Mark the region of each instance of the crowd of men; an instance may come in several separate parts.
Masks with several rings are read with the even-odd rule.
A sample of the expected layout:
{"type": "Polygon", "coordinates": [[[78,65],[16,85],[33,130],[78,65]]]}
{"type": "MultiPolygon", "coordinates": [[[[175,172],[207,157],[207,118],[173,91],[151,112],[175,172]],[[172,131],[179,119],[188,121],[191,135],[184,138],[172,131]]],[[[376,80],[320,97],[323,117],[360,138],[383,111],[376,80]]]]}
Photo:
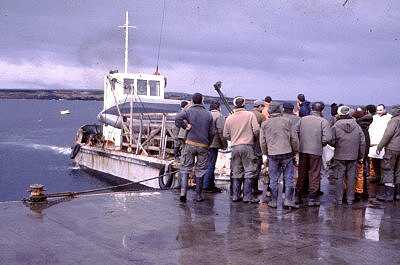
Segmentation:
{"type": "Polygon", "coordinates": [[[190,103],[182,102],[182,111],[176,116],[175,123],[178,130],[175,146],[175,153],[181,164],[180,173],[181,184],[180,201],[186,202],[189,175],[193,169],[196,180],[196,190],[195,201],[204,201],[203,190],[214,192],[221,191],[215,185],[215,177],[214,172],[219,150],[226,150],[230,141],[231,158],[230,165],[231,176],[230,193],[232,202],[259,203],[266,203],[272,208],[277,208],[279,178],[283,175],[284,187],[284,206],[295,208],[303,206],[320,206],[321,186],[321,169],[325,164],[336,181],[336,202],[339,206],[344,202],[350,205],[357,199],[368,198],[368,182],[374,182],[383,186],[383,191],[375,196],[381,201],[391,201],[400,199],[400,105],[392,107],[391,113],[387,113],[384,105],[359,107],[354,109],[348,106],[331,104],[331,117],[329,121],[324,116],[325,105],[321,102],[309,103],[303,94],[299,94],[295,105],[288,102],[281,104],[267,97],[263,101],[256,100],[251,111],[245,109],[246,101],[242,96],[233,99],[234,110],[226,119],[221,113],[220,103],[216,101],[212,102],[208,111],[203,104],[203,95],[195,92],[190,103]],[[263,190],[259,191],[259,178],[263,179],[263,190]]]}

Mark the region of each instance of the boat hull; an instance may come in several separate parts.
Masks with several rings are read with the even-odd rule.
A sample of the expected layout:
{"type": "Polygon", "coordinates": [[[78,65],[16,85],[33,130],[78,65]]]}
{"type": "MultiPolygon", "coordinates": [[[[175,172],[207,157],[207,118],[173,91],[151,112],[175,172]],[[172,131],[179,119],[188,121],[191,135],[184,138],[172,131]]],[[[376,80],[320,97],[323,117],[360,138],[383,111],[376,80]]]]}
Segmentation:
{"type": "Polygon", "coordinates": [[[158,177],[162,171],[170,167],[170,162],[168,161],[152,157],[132,154],[124,152],[94,147],[82,146],[74,159],[77,165],[87,169],[111,175],[123,179],[134,182],[139,182],[143,185],[153,188],[160,188],[158,177]],[[144,180],[151,178],[156,178],[145,182],[144,180]]]}

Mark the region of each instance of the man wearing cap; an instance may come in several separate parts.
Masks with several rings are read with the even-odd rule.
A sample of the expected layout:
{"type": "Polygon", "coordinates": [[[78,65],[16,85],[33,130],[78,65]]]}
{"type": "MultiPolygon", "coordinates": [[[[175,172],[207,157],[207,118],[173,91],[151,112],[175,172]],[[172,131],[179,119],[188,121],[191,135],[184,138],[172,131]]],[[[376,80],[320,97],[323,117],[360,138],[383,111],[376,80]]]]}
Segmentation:
{"type": "Polygon", "coordinates": [[[195,201],[199,202],[204,200],[202,193],[203,182],[203,178],[207,170],[208,160],[208,149],[214,135],[213,119],[211,113],[204,108],[203,101],[203,96],[199,93],[194,93],[192,99],[192,105],[177,115],[175,119],[175,124],[178,128],[182,128],[188,130],[185,145],[182,151],[180,172],[181,174],[181,185],[180,202],[186,202],[186,197],[189,172],[195,167],[196,183],[196,194],[195,201]]]}
{"type": "Polygon", "coordinates": [[[232,181],[232,201],[236,202],[240,200],[241,186],[244,178],[243,193],[243,202],[256,203],[259,201],[253,196],[253,182],[255,177],[256,167],[256,158],[253,147],[255,139],[259,134],[260,128],[254,113],[245,110],[245,99],[242,97],[235,97],[233,103],[235,108],[234,113],[227,117],[224,128],[223,134],[226,139],[231,141],[232,148],[231,159],[232,181]]]}
{"type": "Polygon", "coordinates": [[[385,153],[383,157],[383,161],[382,168],[383,172],[384,194],[376,197],[377,199],[387,201],[393,201],[394,198],[399,201],[400,197],[400,105],[392,107],[391,113],[392,117],[389,122],[382,138],[377,148],[377,152],[378,154],[382,152],[383,148],[385,148],[385,153]],[[394,195],[394,186],[396,191],[396,195],[394,195]]]}
{"type": "Polygon", "coordinates": [[[332,128],[332,138],[330,143],[335,149],[334,154],[336,178],[336,200],[338,205],[342,205],[345,177],[347,177],[347,204],[352,205],[354,200],[355,182],[356,174],[357,160],[361,161],[364,157],[365,151],[365,137],[361,128],[357,123],[350,115],[350,108],[347,106],[342,106],[338,108],[338,116],[336,121],[332,128]]]}
{"type": "Polygon", "coordinates": [[[324,146],[328,144],[331,139],[331,132],[329,122],[323,117],[322,112],[325,106],[322,102],[316,102],[312,104],[312,111],[310,115],[302,117],[296,126],[296,131],[299,136],[299,174],[296,186],[296,194],[298,202],[301,203],[301,198],[306,196],[308,192],[308,206],[317,206],[320,204],[318,196],[320,184],[320,174],[322,162],[322,150],[324,146]],[[306,183],[308,179],[309,186],[308,191],[306,183]]]}
{"type": "MultiPolygon", "coordinates": [[[[257,159],[257,165],[256,176],[254,180],[254,184],[253,188],[255,196],[259,194],[259,190],[258,186],[259,182],[259,179],[261,172],[263,161],[262,156],[262,152],[260,146],[259,136],[257,136],[254,142],[254,152],[257,159]]],[[[264,109],[264,101],[260,100],[257,100],[253,103],[254,107],[252,111],[255,115],[258,123],[261,127],[262,121],[263,123],[266,119],[264,115],[262,113],[264,109]]]]}
{"type": "Polygon", "coordinates": [[[210,192],[220,192],[221,190],[215,186],[215,175],[214,173],[218,155],[218,149],[226,149],[228,144],[226,140],[223,136],[223,131],[225,122],[225,118],[223,116],[220,111],[220,104],[217,100],[210,103],[210,109],[213,120],[214,127],[216,131],[212,141],[209,147],[208,156],[208,166],[207,171],[204,178],[204,187],[205,191],[210,192]]]}
{"type": "Polygon", "coordinates": [[[278,184],[279,176],[283,173],[285,185],[285,198],[284,205],[288,207],[296,207],[294,200],[294,185],[293,178],[294,172],[293,157],[298,151],[298,137],[289,120],[282,116],[280,104],[272,101],[269,107],[269,112],[270,116],[268,120],[263,123],[261,128],[260,139],[261,148],[264,155],[268,155],[269,166],[270,184],[272,199],[268,204],[268,206],[275,208],[277,207],[278,191],[278,184]]]}
{"type": "Polygon", "coordinates": [[[300,119],[301,118],[293,113],[294,109],[294,105],[293,104],[289,102],[284,102],[282,106],[283,106],[283,114],[282,116],[287,119],[288,119],[292,128],[295,129],[296,124],[299,122],[300,119]]]}

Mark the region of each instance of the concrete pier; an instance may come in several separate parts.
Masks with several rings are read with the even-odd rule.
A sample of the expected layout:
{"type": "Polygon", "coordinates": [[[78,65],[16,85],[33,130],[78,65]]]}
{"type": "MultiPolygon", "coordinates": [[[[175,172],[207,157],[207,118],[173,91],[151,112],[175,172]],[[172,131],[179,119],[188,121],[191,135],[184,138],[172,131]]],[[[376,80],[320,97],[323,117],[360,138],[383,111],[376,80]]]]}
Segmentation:
{"type": "Polygon", "coordinates": [[[393,264],[400,264],[400,202],[385,204],[373,201],[338,207],[331,202],[332,191],[327,188],[321,207],[305,208],[294,211],[283,210],[278,211],[259,204],[231,203],[226,193],[216,194],[206,194],[206,201],[199,203],[192,202],[193,191],[189,193],[189,199],[187,205],[179,203],[178,195],[175,191],[131,192],[86,196],[68,200],[52,201],[46,206],[29,208],[20,202],[0,202],[0,264],[181,264],[393,264]]]}

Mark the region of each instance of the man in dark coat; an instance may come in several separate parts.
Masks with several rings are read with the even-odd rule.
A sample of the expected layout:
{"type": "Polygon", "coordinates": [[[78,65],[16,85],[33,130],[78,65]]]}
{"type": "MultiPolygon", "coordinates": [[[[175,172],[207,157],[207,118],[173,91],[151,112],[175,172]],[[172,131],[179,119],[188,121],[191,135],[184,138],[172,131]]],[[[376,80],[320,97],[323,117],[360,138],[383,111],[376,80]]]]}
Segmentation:
{"type": "Polygon", "coordinates": [[[213,119],[211,113],[204,108],[203,101],[203,96],[199,93],[194,93],[192,99],[192,105],[177,115],[175,119],[175,124],[178,128],[182,128],[188,131],[184,148],[183,147],[181,158],[181,166],[180,170],[181,176],[181,187],[180,202],[186,202],[186,197],[189,172],[195,167],[196,183],[196,195],[195,200],[199,202],[204,200],[202,193],[203,181],[204,176],[207,170],[208,160],[208,149],[214,136],[215,131],[213,124],[213,119]]]}
{"type": "Polygon", "coordinates": [[[297,105],[298,115],[299,117],[303,117],[307,116],[311,114],[311,103],[308,101],[306,99],[304,94],[299,94],[297,97],[297,105]]]}

